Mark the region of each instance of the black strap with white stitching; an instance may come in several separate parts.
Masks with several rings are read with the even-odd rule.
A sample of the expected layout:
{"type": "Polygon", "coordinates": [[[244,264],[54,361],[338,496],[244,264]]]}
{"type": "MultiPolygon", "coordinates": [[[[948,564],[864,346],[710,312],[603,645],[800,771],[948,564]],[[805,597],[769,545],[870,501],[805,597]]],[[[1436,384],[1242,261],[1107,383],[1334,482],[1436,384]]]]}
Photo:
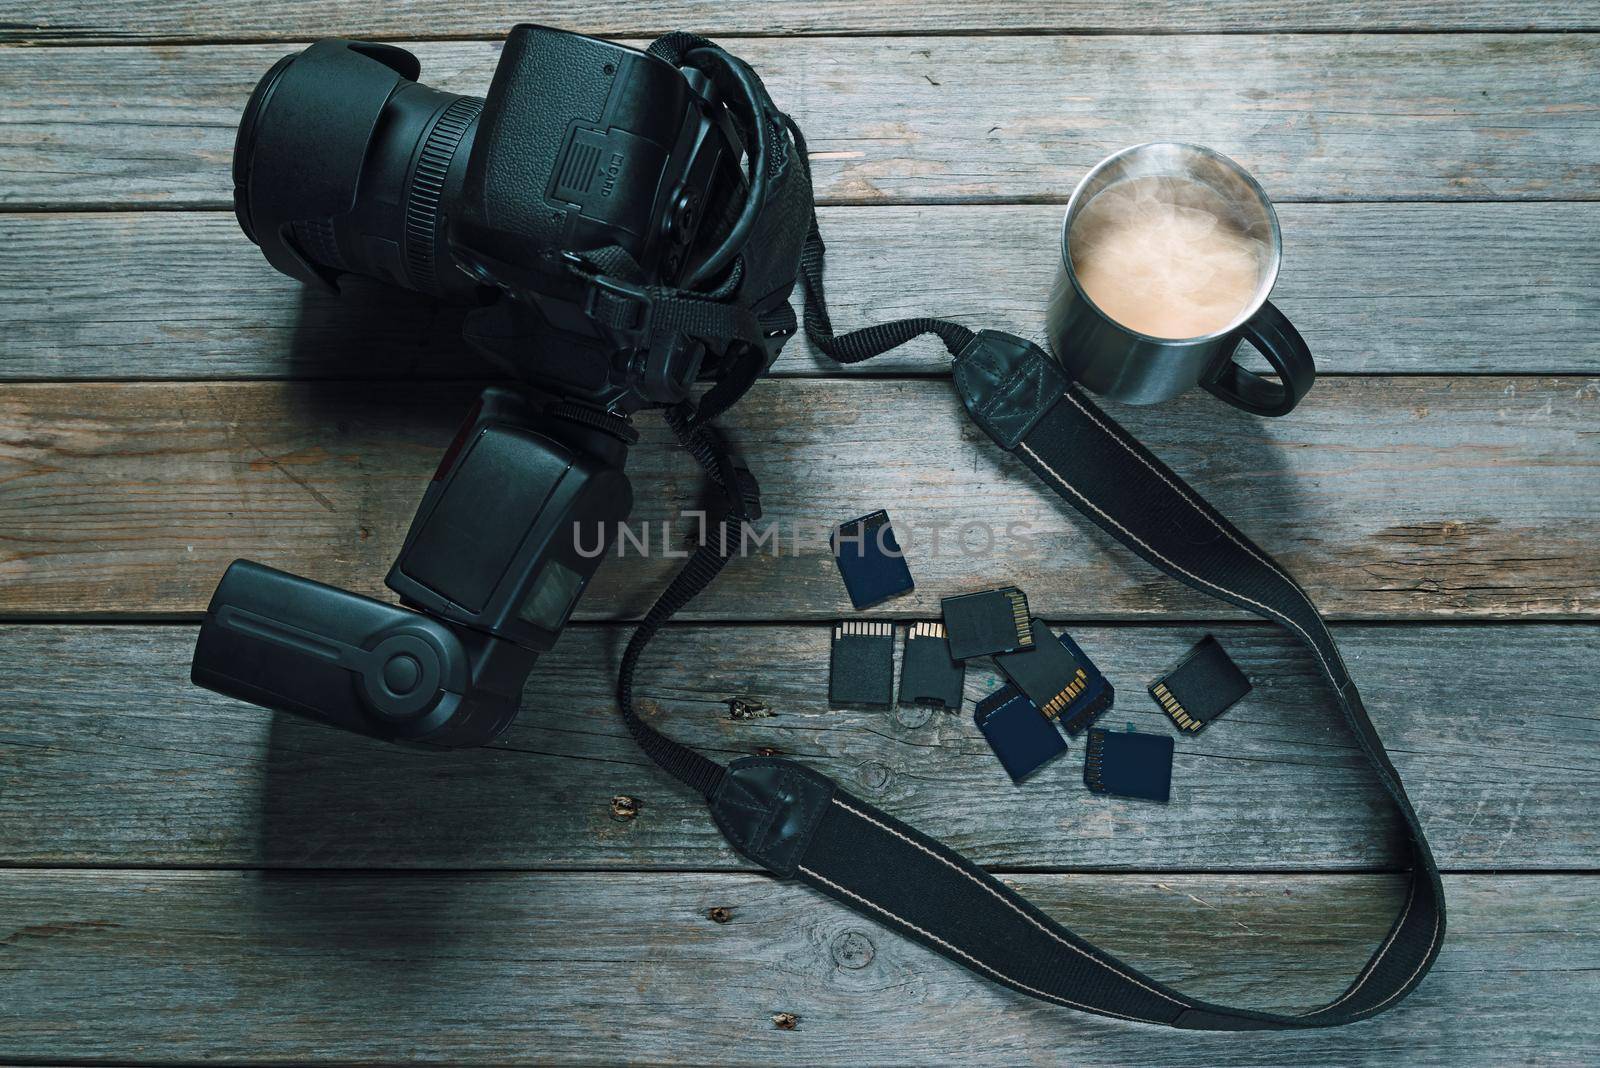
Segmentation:
{"type": "Polygon", "coordinates": [[[994,981],[1041,1000],[1118,1019],[1202,1030],[1290,1029],[1340,1025],[1375,1015],[1403,999],[1427,973],[1444,939],[1445,905],[1440,876],[1416,814],[1361,701],[1327,625],[1305,593],[1287,573],[1074,385],[1050,356],[1024,339],[929,318],[902,320],[835,337],[822,294],[822,241],[814,225],[800,274],[806,291],[806,330],[820,350],[847,362],[865,359],[926,333],[937,334],[955,356],[954,384],[973,420],[1060,496],[1112,537],[1174,579],[1281,626],[1308,648],[1346,723],[1407,830],[1413,881],[1398,917],[1354,981],[1333,1001],[1294,1015],[1215,1005],[1178,992],[1090,945],[959,854],[839,788],[832,780],[792,760],[770,757],[738,759],[702,789],[719,828],[740,853],[781,876],[799,880],[994,981]]]}

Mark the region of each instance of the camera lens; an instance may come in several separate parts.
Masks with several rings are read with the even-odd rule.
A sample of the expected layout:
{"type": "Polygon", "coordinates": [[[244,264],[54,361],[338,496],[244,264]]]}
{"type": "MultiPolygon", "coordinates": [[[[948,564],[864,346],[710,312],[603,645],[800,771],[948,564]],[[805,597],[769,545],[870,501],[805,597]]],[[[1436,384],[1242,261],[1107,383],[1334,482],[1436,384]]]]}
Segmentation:
{"type": "Polygon", "coordinates": [[[416,82],[419,66],[411,54],[392,46],[345,41],[322,41],[275,64],[259,82],[242,116],[233,163],[235,213],[243,230],[277,269],[302,280],[331,286],[341,273],[355,273],[428,294],[468,302],[478,287],[450,258],[446,222],[458,202],[483,100],[444,92],[416,82]]]}
{"type": "Polygon", "coordinates": [[[441,268],[465,279],[450,261],[441,211],[459,194],[472,139],[483,104],[482,99],[458,96],[434,116],[412,163],[406,180],[406,256],[412,287],[438,293],[441,268]]]}
{"type": "Polygon", "coordinates": [[[233,198],[236,217],[242,230],[253,243],[260,244],[251,223],[248,181],[250,169],[248,164],[254,152],[260,114],[269,101],[282,73],[296,57],[290,54],[277,61],[259,81],[248,102],[237,132],[232,163],[234,190],[233,198]]]}

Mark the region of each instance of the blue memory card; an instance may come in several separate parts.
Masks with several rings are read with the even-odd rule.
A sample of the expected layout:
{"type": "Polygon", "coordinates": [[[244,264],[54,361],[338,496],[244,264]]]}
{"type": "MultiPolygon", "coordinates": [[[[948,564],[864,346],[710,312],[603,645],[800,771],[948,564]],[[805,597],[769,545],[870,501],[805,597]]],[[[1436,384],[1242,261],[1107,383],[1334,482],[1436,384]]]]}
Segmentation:
{"type": "Polygon", "coordinates": [[[1085,760],[1084,782],[1092,792],[1123,797],[1138,798],[1165,803],[1169,801],[1174,745],[1171,736],[1135,732],[1131,728],[1127,731],[1115,732],[1097,728],[1090,728],[1085,760]]]}
{"type": "Polygon", "coordinates": [[[1019,784],[1067,749],[1067,744],[1051,719],[1043,715],[1028,697],[1013,685],[1007,684],[978,703],[975,713],[976,724],[1015,783],[1019,784]]]}
{"type": "Polygon", "coordinates": [[[833,533],[831,544],[835,560],[854,607],[858,611],[913,589],[914,583],[885,510],[880,510],[839,525],[833,533]]]}

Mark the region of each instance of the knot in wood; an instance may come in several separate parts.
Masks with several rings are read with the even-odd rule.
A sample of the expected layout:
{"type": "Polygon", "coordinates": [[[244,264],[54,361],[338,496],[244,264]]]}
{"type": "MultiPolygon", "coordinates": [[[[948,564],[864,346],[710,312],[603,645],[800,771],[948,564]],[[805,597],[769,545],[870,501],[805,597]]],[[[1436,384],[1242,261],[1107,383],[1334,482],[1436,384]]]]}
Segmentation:
{"type": "Polygon", "coordinates": [[[633,819],[638,815],[639,803],[637,799],[629,795],[615,795],[611,801],[610,810],[612,818],[619,821],[628,821],[633,819]]]}
{"type": "Polygon", "coordinates": [[[880,794],[884,792],[892,777],[891,769],[884,763],[873,759],[862,764],[857,770],[858,782],[865,791],[874,794],[880,794]]]}
{"type": "Polygon", "coordinates": [[[916,729],[926,725],[932,717],[932,709],[926,706],[914,705],[912,706],[899,706],[895,712],[896,721],[903,727],[909,729],[916,729]]]}
{"type": "Polygon", "coordinates": [[[774,714],[771,708],[759,700],[753,697],[729,697],[725,702],[729,709],[729,718],[735,720],[747,720],[768,717],[774,714]]]}
{"type": "Polygon", "coordinates": [[[851,929],[837,935],[831,942],[831,950],[834,961],[838,967],[849,970],[858,970],[870,964],[875,956],[875,945],[866,933],[859,930],[851,929]]]}

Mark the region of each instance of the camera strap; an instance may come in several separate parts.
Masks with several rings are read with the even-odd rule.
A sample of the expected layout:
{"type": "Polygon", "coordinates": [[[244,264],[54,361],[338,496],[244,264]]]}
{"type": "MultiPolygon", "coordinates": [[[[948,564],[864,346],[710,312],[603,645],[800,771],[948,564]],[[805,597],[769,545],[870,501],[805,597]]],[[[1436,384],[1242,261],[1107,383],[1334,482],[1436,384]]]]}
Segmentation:
{"type": "Polygon", "coordinates": [[[723,491],[726,503],[714,534],[697,548],[643,618],[625,647],[618,679],[617,698],[621,714],[634,740],[656,764],[708,799],[716,794],[727,772],[723,766],[656,730],[639,715],[633,700],[634,679],[642,653],[663,625],[714,580],[741,544],[744,523],[760,518],[759,487],[747,468],[739,464],[717,430],[706,422],[694,421],[692,407],[682,404],[663,413],[679,442],[700,464],[710,479],[723,491]]]}
{"type": "MultiPolygon", "coordinates": [[[[815,347],[841,363],[860,362],[926,334],[937,335],[954,357],[953,383],[973,421],[1060,497],[1137,555],[1181,583],[1282,626],[1309,650],[1386,798],[1404,823],[1412,878],[1400,913],[1364,967],[1337,998],[1299,1014],[1270,1013],[1209,1003],[1158,982],[1072,933],[963,856],[840,788],[832,779],[786,757],[744,757],[725,767],[658,733],[632,707],[633,676],[644,647],[665,621],[715,578],[732,554],[743,520],[759,516],[758,491],[714,430],[682,409],[669,413],[669,424],[731,501],[712,542],[701,547],[649,612],[624,653],[618,696],[629,729],[654,760],[706,797],[715,822],[739,853],[781,877],[794,878],[994,981],[1041,1000],[1119,1019],[1201,1030],[1260,1030],[1333,1026],[1367,1018],[1395,1004],[1419,984],[1438,954],[1446,927],[1441,877],[1418,819],[1321,615],[1290,575],[1069,380],[1059,363],[1026,339],[933,318],[902,319],[837,336],[827,311],[823,279],[824,246],[813,212],[800,263],[805,329],[815,347]]],[[[803,137],[789,124],[805,159],[803,137]]]]}

